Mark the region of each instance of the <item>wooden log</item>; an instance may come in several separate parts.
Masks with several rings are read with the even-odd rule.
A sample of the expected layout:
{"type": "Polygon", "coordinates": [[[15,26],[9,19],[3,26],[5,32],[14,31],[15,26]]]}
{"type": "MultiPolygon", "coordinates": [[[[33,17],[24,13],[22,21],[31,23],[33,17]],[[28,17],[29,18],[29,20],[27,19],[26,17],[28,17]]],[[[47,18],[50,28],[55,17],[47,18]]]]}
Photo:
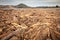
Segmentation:
{"type": "Polygon", "coordinates": [[[13,36],[19,34],[17,33],[22,33],[23,30],[24,32],[26,28],[21,26],[22,25],[19,25],[15,23],[13,25],[16,27],[18,27],[16,31],[13,32],[1,39],[2,40],[7,40],[11,38],[13,36]]]}
{"type": "Polygon", "coordinates": [[[12,32],[9,32],[5,33],[1,35],[0,34],[0,38],[2,38],[10,34],[12,32]]]}
{"type": "Polygon", "coordinates": [[[60,39],[60,33],[55,30],[51,29],[50,28],[50,32],[53,40],[58,40],[59,37],[60,39]]]}
{"type": "Polygon", "coordinates": [[[7,40],[18,33],[20,33],[20,29],[17,29],[17,30],[13,32],[1,39],[2,40],[7,40]]]}

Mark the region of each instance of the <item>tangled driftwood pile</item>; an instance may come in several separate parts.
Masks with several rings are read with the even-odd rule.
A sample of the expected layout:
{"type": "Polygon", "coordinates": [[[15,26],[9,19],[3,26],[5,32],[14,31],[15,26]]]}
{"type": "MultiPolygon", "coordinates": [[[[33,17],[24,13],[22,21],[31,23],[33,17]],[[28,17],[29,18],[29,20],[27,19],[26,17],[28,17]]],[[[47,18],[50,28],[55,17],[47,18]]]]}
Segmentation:
{"type": "Polygon", "coordinates": [[[9,9],[11,10],[5,10],[1,9],[0,12],[0,40],[60,40],[60,9],[44,9],[32,8],[34,9],[31,8],[27,9],[29,8],[23,9],[23,8],[19,10],[15,10],[9,9]]]}

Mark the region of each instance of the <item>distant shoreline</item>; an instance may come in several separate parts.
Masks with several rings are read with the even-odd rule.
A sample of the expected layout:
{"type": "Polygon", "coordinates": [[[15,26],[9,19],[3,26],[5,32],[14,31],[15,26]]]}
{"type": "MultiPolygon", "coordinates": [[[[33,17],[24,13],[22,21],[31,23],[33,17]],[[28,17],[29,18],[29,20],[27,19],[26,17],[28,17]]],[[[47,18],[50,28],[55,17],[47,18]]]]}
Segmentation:
{"type": "Polygon", "coordinates": [[[28,9],[60,9],[60,7],[56,8],[57,7],[52,8],[54,7],[42,7],[38,8],[34,7],[36,8],[32,7],[30,8],[0,8],[0,10],[17,10],[28,9]]]}

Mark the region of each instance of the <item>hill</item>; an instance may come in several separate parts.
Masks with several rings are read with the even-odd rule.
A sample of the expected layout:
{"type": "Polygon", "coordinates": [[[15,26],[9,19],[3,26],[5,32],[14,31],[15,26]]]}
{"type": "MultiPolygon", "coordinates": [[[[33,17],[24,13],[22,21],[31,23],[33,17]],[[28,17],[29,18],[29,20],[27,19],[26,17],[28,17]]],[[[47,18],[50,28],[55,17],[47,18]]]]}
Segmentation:
{"type": "Polygon", "coordinates": [[[18,8],[28,8],[30,7],[22,3],[15,6],[18,8]]]}

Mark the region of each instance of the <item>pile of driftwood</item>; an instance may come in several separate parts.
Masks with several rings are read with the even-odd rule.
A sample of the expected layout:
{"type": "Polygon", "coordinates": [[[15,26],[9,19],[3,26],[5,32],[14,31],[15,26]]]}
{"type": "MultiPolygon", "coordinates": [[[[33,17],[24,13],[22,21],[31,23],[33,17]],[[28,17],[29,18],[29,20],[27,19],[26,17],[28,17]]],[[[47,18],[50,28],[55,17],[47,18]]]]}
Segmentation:
{"type": "MultiPolygon", "coordinates": [[[[32,10],[30,9],[30,10],[25,10],[24,8],[23,10],[0,10],[0,40],[60,40],[60,32],[59,31],[60,31],[60,29],[57,26],[58,24],[56,24],[57,22],[54,20],[57,19],[58,16],[60,13],[57,15],[57,14],[55,14],[55,11],[53,12],[52,13],[50,12],[51,14],[49,14],[50,9],[47,13],[46,11],[38,9],[35,10],[35,9],[33,9],[32,10]],[[30,13],[30,12],[32,12],[30,13]],[[5,13],[3,14],[3,13],[5,13]],[[43,14],[43,13],[45,13],[43,14]],[[28,14],[29,13],[29,14],[28,14]],[[57,16],[57,17],[56,16],[57,16]]],[[[57,13],[57,12],[56,12],[57,13]]],[[[59,20],[59,19],[58,20],[59,20]]]]}
{"type": "MultiPolygon", "coordinates": [[[[42,28],[44,27],[38,27],[38,26],[35,28],[30,27],[32,28],[30,28],[22,26],[16,23],[12,23],[12,25],[17,29],[13,31],[10,31],[1,35],[0,36],[1,39],[0,40],[60,40],[60,33],[58,32],[56,27],[52,28],[53,27],[48,27],[42,28]],[[37,28],[38,28],[38,29],[37,30],[37,28]],[[48,31],[47,32],[47,30],[48,30],[48,31]]],[[[36,26],[36,25],[35,24],[35,26],[36,26]]]]}

